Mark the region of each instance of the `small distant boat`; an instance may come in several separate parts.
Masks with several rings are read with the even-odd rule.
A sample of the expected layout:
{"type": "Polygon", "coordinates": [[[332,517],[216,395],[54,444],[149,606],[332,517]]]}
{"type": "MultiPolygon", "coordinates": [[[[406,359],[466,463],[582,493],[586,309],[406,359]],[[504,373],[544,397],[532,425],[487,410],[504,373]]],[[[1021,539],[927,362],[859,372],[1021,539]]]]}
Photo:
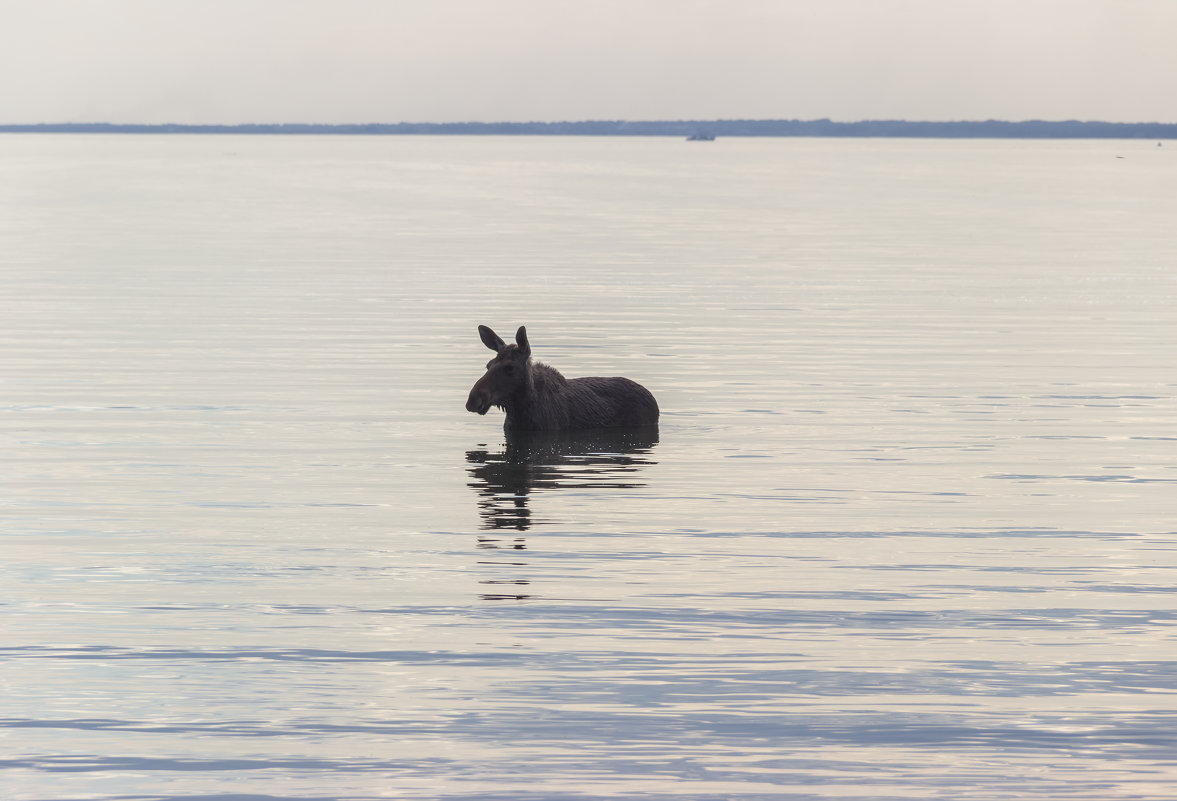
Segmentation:
{"type": "Polygon", "coordinates": [[[688,137],[687,136],[687,141],[714,141],[716,137],[712,134],[701,131],[697,131],[688,137]]]}

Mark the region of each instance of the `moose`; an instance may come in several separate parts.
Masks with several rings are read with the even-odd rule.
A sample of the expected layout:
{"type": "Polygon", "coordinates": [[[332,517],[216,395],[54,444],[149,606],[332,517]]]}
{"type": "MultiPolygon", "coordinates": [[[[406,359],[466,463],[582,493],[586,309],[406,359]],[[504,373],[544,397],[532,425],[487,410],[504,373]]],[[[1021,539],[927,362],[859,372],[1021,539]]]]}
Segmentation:
{"type": "Polygon", "coordinates": [[[568,379],[552,367],[533,361],[525,327],[521,325],[516,334],[516,344],[507,345],[490,327],[480,325],[478,329],[482,342],[497,354],[487,365],[487,370],[470,391],[466,406],[468,411],[484,416],[493,405],[503,409],[506,415],[504,429],[509,432],[579,430],[605,428],[637,428],[657,425],[659,410],[656,400],[646,388],[629,379],[621,377],[587,377],[568,379]]]}

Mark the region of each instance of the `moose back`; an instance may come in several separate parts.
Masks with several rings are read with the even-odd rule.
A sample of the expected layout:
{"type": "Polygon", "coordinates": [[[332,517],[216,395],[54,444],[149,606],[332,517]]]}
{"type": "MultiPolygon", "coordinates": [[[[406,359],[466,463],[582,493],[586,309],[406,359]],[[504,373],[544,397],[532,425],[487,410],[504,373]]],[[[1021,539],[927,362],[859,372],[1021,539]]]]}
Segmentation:
{"type": "Polygon", "coordinates": [[[466,410],[483,415],[493,406],[501,407],[507,415],[503,427],[508,431],[549,431],[579,429],[657,426],[659,409],[654,397],[646,388],[629,379],[621,377],[588,377],[567,379],[552,367],[533,361],[525,327],[521,326],[516,333],[516,343],[508,345],[488,326],[479,326],[478,330],[483,343],[497,354],[488,364],[486,372],[470,390],[466,410]]]}

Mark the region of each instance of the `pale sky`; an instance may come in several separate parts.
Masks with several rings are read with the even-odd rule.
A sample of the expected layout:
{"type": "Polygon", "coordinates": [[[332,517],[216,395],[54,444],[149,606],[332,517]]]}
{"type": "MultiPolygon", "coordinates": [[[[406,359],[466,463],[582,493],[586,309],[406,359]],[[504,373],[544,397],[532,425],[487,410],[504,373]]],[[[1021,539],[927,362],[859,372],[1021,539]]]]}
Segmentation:
{"type": "Polygon", "coordinates": [[[657,119],[1066,119],[1177,122],[1177,0],[581,0],[0,0],[0,123],[77,122],[156,123],[322,123],[657,119]]]}

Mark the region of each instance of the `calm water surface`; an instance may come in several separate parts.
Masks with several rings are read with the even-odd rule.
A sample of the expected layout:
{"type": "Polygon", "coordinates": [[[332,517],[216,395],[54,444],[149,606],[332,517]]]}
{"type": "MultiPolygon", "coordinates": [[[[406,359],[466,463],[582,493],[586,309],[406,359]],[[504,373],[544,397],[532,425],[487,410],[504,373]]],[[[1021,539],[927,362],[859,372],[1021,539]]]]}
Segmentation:
{"type": "Polygon", "coordinates": [[[0,493],[0,788],[13,801],[96,799],[1172,799],[1177,788],[1177,149],[1136,142],[730,140],[700,145],[664,139],[52,136],[0,136],[0,438],[6,463],[0,493]],[[650,387],[665,412],[657,435],[504,440],[500,416],[466,414],[464,399],[489,355],[474,330],[482,322],[505,334],[526,323],[536,357],[571,375],[629,375],[650,387]]]}

